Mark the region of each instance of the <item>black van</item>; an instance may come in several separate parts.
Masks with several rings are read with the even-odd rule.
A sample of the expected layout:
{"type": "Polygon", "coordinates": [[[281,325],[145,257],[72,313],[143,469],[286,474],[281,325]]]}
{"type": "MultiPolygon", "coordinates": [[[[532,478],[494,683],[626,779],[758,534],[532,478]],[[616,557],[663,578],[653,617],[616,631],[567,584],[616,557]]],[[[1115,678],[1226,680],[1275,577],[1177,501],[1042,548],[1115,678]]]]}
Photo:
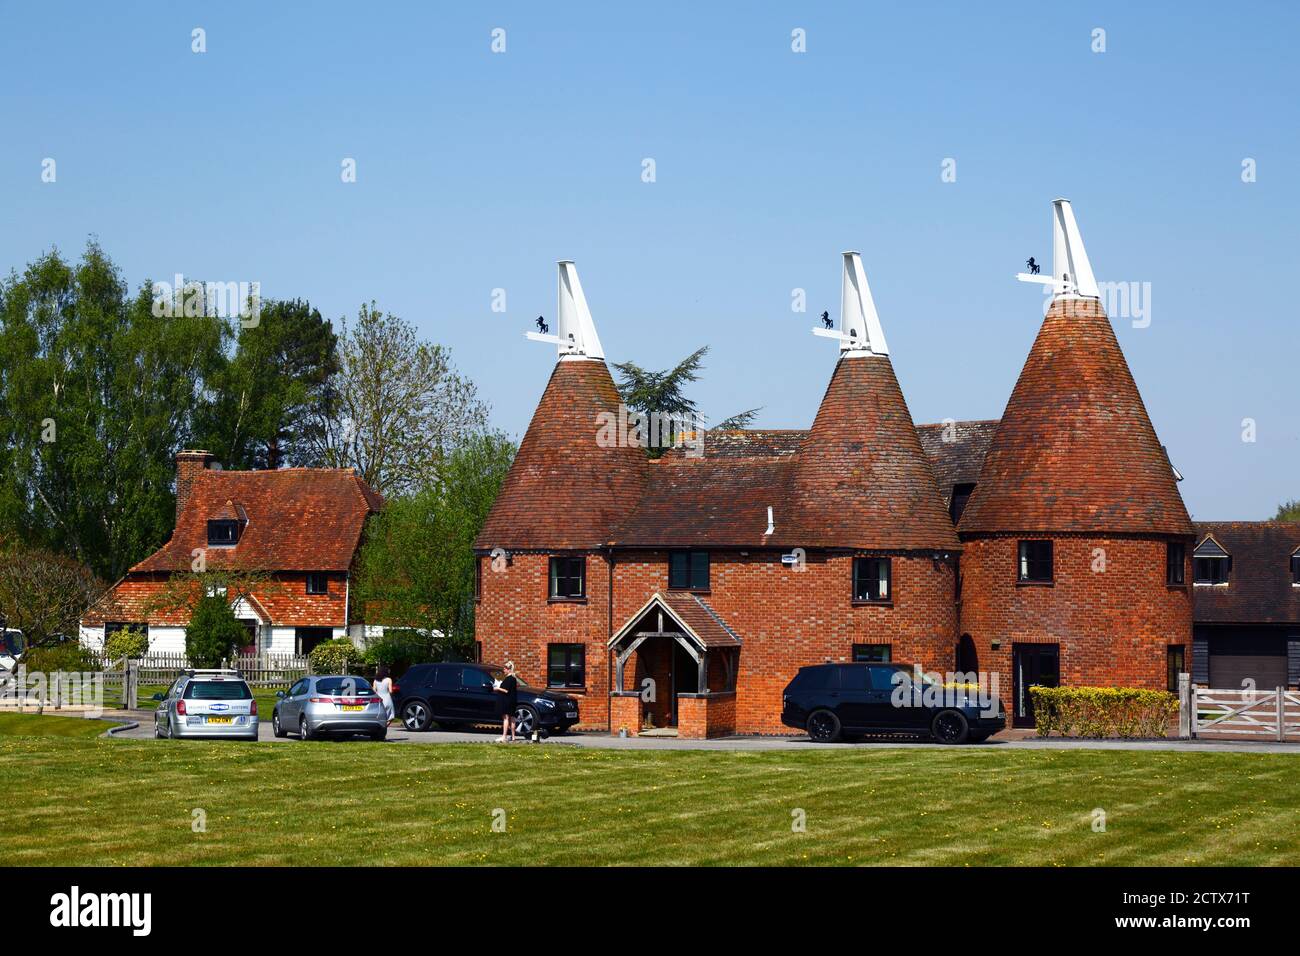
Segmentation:
{"type": "Polygon", "coordinates": [[[782,723],[807,732],[812,741],[834,742],[846,734],[895,734],[924,735],[946,744],[982,741],[1006,726],[1006,714],[998,699],[983,707],[976,692],[963,686],[943,686],[923,677],[917,684],[912,666],[900,663],[832,663],[803,667],[783,692],[782,723]]]}

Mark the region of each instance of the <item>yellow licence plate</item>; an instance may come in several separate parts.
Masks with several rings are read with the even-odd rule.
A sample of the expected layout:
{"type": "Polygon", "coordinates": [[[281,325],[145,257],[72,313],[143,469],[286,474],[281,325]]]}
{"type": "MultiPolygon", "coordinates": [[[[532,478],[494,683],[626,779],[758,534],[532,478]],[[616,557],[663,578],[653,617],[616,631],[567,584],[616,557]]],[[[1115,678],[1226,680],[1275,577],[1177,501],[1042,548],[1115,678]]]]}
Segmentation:
{"type": "Polygon", "coordinates": [[[363,711],[365,708],[361,705],[341,705],[341,709],[344,711],[363,711]]]}
{"type": "Polygon", "coordinates": [[[210,724],[231,724],[234,718],[227,716],[208,716],[205,721],[210,724]]]}

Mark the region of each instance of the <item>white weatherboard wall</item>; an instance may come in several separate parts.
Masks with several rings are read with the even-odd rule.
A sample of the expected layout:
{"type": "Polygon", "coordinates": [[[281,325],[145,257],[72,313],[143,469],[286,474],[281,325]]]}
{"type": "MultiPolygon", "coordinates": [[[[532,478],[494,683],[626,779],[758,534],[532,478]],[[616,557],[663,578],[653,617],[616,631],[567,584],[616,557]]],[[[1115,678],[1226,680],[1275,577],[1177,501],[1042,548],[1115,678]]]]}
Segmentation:
{"type": "Polygon", "coordinates": [[[149,626],[148,631],[150,653],[171,653],[184,654],[186,650],[185,636],[186,628],[177,626],[149,626]]]}
{"type": "Polygon", "coordinates": [[[92,627],[88,627],[83,625],[79,627],[79,640],[82,646],[91,651],[102,651],[104,642],[104,626],[92,627]]]}
{"type": "Polygon", "coordinates": [[[271,627],[270,632],[270,637],[265,649],[270,653],[283,654],[292,654],[296,652],[296,629],[292,627],[271,627]]]}

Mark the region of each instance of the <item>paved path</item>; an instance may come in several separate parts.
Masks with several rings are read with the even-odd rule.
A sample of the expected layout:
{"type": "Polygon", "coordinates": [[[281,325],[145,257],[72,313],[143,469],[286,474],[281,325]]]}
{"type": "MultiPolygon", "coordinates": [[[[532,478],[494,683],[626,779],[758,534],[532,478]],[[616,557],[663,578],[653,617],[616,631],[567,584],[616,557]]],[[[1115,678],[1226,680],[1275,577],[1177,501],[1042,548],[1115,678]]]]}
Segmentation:
{"type": "MultiPolygon", "coordinates": [[[[886,739],[834,744],[815,744],[803,735],[784,737],[737,737],[708,740],[690,740],[662,737],[639,737],[619,738],[602,732],[568,734],[544,740],[543,746],[566,746],[621,750],[701,750],[746,751],[907,748],[942,748],[942,744],[907,738],[886,739]]],[[[1300,742],[1216,740],[1161,740],[1147,741],[1042,739],[1022,730],[1007,730],[982,743],[966,745],[970,747],[1001,749],[1086,749],[1095,750],[1287,753],[1300,756],[1300,742]]],[[[388,743],[402,744],[493,743],[499,731],[481,730],[411,732],[394,723],[389,730],[388,743]]],[[[116,733],[116,738],[153,739],[153,711],[105,711],[104,718],[118,721],[137,721],[138,727],[116,733]]],[[[259,740],[287,744],[298,744],[296,736],[275,739],[268,719],[259,723],[259,740]]],[[[361,746],[371,742],[354,738],[347,741],[361,746]]],[[[523,741],[508,746],[531,746],[523,741]]]]}

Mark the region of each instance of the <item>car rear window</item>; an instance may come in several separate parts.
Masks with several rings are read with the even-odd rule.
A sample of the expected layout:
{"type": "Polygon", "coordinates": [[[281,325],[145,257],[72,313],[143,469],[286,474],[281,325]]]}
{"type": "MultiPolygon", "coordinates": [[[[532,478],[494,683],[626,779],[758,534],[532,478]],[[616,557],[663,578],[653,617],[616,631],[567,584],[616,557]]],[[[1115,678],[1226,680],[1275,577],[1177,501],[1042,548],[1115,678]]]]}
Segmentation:
{"type": "Polygon", "coordinates": [[[191,681],[185,688],[182,696],[186,699],[207,700],[243,700],[250,699],[252,695],[248,685],[241,681],[191,681]]]}
{"type": "Polygon", "coordinates": [[[357,677],[322,678],[316,682],[316,690],[320,693],[332,695],[345,694],[343,695],[369,694],[373,693],[371,686],[366,679],[357,677]]]}

